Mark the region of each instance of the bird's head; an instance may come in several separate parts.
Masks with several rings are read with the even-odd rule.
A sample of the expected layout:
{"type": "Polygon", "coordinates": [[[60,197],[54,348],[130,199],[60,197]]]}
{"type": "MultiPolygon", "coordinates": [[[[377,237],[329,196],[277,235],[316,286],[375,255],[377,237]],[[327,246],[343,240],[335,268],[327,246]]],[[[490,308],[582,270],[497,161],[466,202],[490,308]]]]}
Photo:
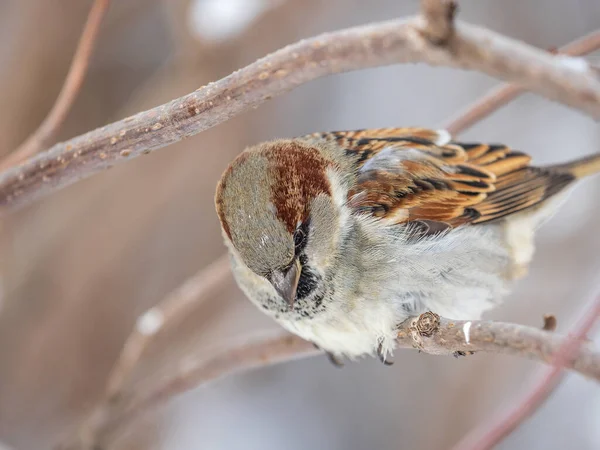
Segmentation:
{"type": "Polygon", "coordinates": [[[324,284],[328,271],[334,264],[340,244],[340,230],[343,225],[347,190],[344,189],[339,165],[327,150],[300,140],[279,140],[261,144],[246,150],[233,161],[223,175],[218,185],[216,196],[216,206],[225,239],[229,241],[231,250],[245,266],[258,276],[269,282],[280,303],[278,310],[302,308],[302,304],[322,297],[325,290],[324,284]]]}

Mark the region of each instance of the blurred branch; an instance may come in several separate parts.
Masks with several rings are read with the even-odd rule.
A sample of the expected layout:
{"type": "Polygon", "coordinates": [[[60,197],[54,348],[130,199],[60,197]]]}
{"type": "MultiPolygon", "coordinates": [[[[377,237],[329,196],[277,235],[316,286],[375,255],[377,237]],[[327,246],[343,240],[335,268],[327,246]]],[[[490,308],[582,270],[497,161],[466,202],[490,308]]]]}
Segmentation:
{"type": "MultiPolygon", "coordinates": [[[[501,107],[505,105],[526,91],[523,87],[512,84],[505,84],[493,89],[486,95],[467,107],[444,125],[441,127],[447,130],[453,135],[463,132],[501,107]]],[[[558,49],[558,53],[573,56],[581,56],[600,49],[600,31],[596,31],[565,46],[558,49]]],[[[597,69],[592,66],[593,71],[597,69]]]]}
{"type": "Polygon", "coordinates": [[[144,353],[161,330],[171,327],[175,327],[193,311],[222,291],[226,283],[233,280],[229,266],[229,255],[224,255],[188,279],[181,285],[164,298],[159,304],[139,316],[134,329],[126,341],[119,357],[109,375],[105,393],[97,408],[89,418],[80,428],[76,436],[77,444],[64,444],[58,448],[88,448],[83,443],[92,440],[91,429],[96,428],[94,424],[108,420],[113,416],[113,409],[122,403],[127,397],[127,390],[128,384],[144,353]]]}
{"type": "Polygon", "coordinates": [[[125,343],[119,358],[110,374],[106,392],[106,402],[111,402],[121,396],[126,388],[126,384],[139,361],[144,351],[149,345],[156,334],[164,326],[175,326],[183,320],[190,312],[222,291],[224,285],[228,280],[232,280],[228,255],[224,255],[190,278],[172,292],[158,305],[150,309],[140,316],[133,331],[125,343]]]}
{"type": "Polygon", "coordinates": [[[446,45],[452,38],[455,32],[454,21],[454,17],[456,12],[457,6],[455,2],[451,0],[421,0],[421,10],[423,19],[425,23],[422,30],[428,39],[437,45],[446,45]]]}
{"type": "MultiPolygon", "coordinates": [[[[541,378],[533,389],[510,411],[496,421],[492,421],[489,425],[484,424],[468,433],[453,449],[458,450],[486,450],[494,447],[512,432],[541,406],[548,398],[558,385],[561,379],[562,371],[579,351],[579,348],[594,324],[600,316],[600,297],[597,297],[578,325],[574,327],[572,335],[566,339],[556,351],[550,362],[554,366],[541,378]]],[[[596,373],[595,378],[600,379],[596,373]]]]}
{"type": "Polygon", "coordinates": [[[285,47],[226,77],[194,92],[165,104],[87,133],[60,144],[0,174],[0,204],[3,214],[16,207],[26,205],[57,190],[122,162],[196,134],[298,86],[325,75],[396,63],[425,63],[480,71],[495,77],[521,84],[524,88],[579,109],[595,117],[600,117],[600,82],[591,68],[567,63],[561,58],[479,27],[456,22],[453,32],[446,42],[436,42],[429,23],[420,17],[362,26],[325,34],[285,47]]]}
{"type": "MultiPolygon", "coordinates": [[[[156,408],[178,394],[223,377],[253,368],[262,367],[290,360],[314,355],[318,353],[312,344],[288,333],[282,332],[269,338],[260,337],[246,338],[211,354],[208,358],[205,353],[190,356],[175,368],[173,375],[160,381],[156,386],[140,391],[133,391],[100,404],[70,439],[57,448],[63,449],[88,449],[104,448],[118,432],[142,415],[156,408]]],[[[546,331],[521,325],[487,321],[458,321],[441,318],[433,313],[429,312],[406,321],[398,327],[398,348],[416,348],[423,352],[435,355],[454,355],[458,353],[485,352],[509,354],[551,363],[560,357],[560,364],[600,381],[600,354],[587,344],[576,352],[571,345],[568,354],[564,353],[564,338],[546,331]]]]}
{"type": "Polygon", "coordinates": [[[110,0],[95,0],[90,11],[65,81],[57,98],[49,113],[35,132],[26,139],[24,143],[0,162],[0,170],[4,170],[34,155],[47,147],[55,136],[66,117],[79,92],[85,78],[91,57],[99,32],[101,24],[110,4],[110,0]]]}

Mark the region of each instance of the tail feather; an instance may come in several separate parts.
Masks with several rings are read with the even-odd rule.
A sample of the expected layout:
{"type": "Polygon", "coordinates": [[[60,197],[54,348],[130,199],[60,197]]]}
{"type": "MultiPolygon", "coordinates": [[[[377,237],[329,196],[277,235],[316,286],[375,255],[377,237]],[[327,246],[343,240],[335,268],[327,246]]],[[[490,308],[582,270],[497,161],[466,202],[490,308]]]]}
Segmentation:
{"type": "Polygon", "coordinates": [[[600,173],[600,153],[588,156],[564,164],[556,165],[549,167],[549,169],[557,171],[569,173],[578,179],[598,173],[600,173]]]}

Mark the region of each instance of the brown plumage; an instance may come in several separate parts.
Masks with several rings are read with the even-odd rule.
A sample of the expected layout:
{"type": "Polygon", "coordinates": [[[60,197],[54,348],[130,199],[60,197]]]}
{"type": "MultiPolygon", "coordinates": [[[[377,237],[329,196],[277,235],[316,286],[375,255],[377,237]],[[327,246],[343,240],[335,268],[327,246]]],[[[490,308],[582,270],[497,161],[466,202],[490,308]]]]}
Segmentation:
{"type": "Polygon", "coordinates": [[[535,231],[557,209],[559,201],[544,202],[578,178],[600,171],[600,154],[559,166],[531,167],[529,156],[502,145],[454,142],[447,132],[415,128],[396,128],[323,133],[262,143],[248,148],[233,161],[220,180],[215,200],[237,283],[253,303],[287,329],[334,355],[354,358],[365,354],[379,354],[382,360],[396,346],[397,324],[430,310],[449,318],[474,320],[499,303],[510,290],[511,281],[524,275],[533,256],[535,231]]]}
{"type": "Polygon", "coordinates": [[[490,222],[537,205],[564,188],[577,178],[600,169],[600,157],[596,155],[568,164],[545,167],[530,166],[530,156],[500,144],[467,143],[451,141],[444,132],[418,128],[389,128],[365,130],[321,133],[306,136],[310,139],[333,141],[344,149],[347,155],[355,158],[357,182],[348,195],[348,202],[355,211],[367,213],[386,221],[399,224],[419,220],[442,222],[452,226],[490,222]]]}

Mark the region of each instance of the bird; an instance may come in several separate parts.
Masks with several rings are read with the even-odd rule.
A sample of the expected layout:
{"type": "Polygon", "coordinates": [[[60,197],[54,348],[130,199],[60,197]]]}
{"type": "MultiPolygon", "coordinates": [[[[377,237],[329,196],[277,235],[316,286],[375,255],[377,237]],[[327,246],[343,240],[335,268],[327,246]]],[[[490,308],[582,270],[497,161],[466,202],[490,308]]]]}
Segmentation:
{"type": "Polygon", "coordinates": [[[215,204],[235,281],[252,303],[287,330],[316,345],[335,362],[375,355],[386,364],[394,350],[398,326],[405,320],[429,311],[454,320],[477,320],[485,312],[500,304],[510,291],[515,280],[525,276],[534,253],[535,232],[561,207],[578,180],[600,171],[600,153],[565,163],[546,166],[531,165],[531,157],[506,145],[456,141],[446,130],[406,127],[320,132],[289,139],[277,139],[248,147],[232,161],[222,175],[216,189],[215,204]]]}

